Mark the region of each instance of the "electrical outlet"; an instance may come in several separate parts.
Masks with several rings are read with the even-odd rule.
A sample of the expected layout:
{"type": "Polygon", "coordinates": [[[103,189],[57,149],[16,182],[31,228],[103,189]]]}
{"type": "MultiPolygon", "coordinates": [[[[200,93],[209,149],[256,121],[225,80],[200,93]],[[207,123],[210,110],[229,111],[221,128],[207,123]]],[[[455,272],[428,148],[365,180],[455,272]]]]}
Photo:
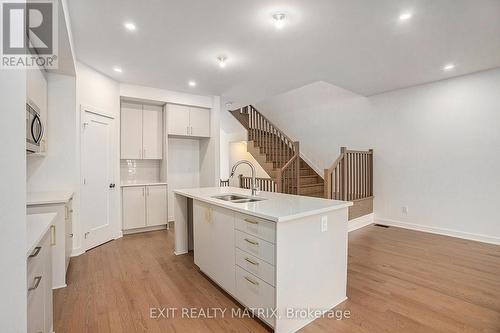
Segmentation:
{"type": "Polygon", "coordinates": [[[328,220],[327,216],[322,216],[321,219],[321,232],[326,232],[328,229],[328,220]]]}
{"type": "Polygon", "coordinates": [[[408,213],[408,208],[407,206],[403,206],[401,210],[403,215],[407,215],[408,213]]]}

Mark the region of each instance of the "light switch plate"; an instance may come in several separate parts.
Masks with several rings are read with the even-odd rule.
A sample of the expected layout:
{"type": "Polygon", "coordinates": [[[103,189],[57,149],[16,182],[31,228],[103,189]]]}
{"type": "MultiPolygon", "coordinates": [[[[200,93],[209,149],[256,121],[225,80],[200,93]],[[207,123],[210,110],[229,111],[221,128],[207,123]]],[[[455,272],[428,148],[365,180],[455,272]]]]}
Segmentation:
{"type": "Polygon", "coordinates": [[[328,220],[327,216],[322,216],[321,219],[321,232],[326,232],[328,229],[328,220]]]}

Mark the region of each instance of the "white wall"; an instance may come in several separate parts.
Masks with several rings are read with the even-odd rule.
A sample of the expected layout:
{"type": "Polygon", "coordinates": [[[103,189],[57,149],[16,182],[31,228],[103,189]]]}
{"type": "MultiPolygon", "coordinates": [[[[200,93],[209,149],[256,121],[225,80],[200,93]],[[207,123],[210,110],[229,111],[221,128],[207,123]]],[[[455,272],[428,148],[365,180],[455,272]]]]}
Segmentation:
{"type": "Polygon", "coordinates": [[[499,201],[500,176],[498,172],[500,144],[499,128],[500,120],[500,68],[475,74],[386,93],[366,98],[323,82],[318,82],[256,104],[256,108],[293,138],[300,141],[303,153],[320,169],[330,166],[338,155],[341,145],[353,149],[374,148],[375,218],[385,223],[449,234],[486,241],[500,243],[500,226],[495,208],[499,201]],[[402,206],[408,207],[408,215],[402,214],[402,206]]]}
{"type": "Polygon", "coordinates": [[[379,95],[370,98],[379,123],[375,139],[375,196],[376,218],[412,227],[435,228],[440,232],[452,234],[457,231],[465,237],[500,243],[500,228],[498,211],[500,180],[499,168],[500,160],[500,69],[476,74],[379,95]],[[402,214],[402,206],[407,206],[409,210],[407,215],[402,214]]]}
{"type": "MultiPolygon", "coordinates": [[[[83,176],[80,165],[81,130],[82,126],[81,122],[82,108],[94,110],[114,118],[115,126],[114,124],[115,132],[114,138],[116,143],[120,143],[120,93],[119,84],[110,78],[79,62],[77,64],[77,85],[76,128],[77,170],[77,183],[81,184],[83,176]]],[[[80,221],[79,215],[80,199],[80,189],[78,188],[76,192],[74,203],[75,204],[73,216],[76,220],[73,225],[76,237],[74,239],[74,253],[78,255],[82,250],[83,221],[80,221]]],[[[114,225],[114,229],[118,238],[121,234],[121,223],[120,190],[117,186],[111,200],[111,220],[114,225]]],[[[118,183],[120,179],[120,150],[118,144],[115,150],[115,159],[114,173],[115,183],[118,183]]]]}
{"type": "Polygon", "coordinates": [[[173,190],[176,189],[198,187],[200,186],[200,140],[195,139],[177,138],[169,138],[168,151],[169,158],[168,161],[168,196],[169,194],[168,207],[169,221],[174,221],[174,197],[173,190]]]}
{"type": "MultiPolygon", "coordinates": [[[[254,158],[247,150],[247,141],[238,141],[234,142],[229,142],[229,172],[230,172],[235,163],[241,160],[247,160],[252,163],[255,167],[256,171],[256,177],[265,178],[269,178],[269,176],[266,172],[254,158]]],[[[239,187],[239,181],[238,176],[241,174],[250,177],[251,175],[251,168],[247,165],[243,164],[238,166],[235,173],[234,177],[230,179],[230,185],[232,186],[239,187]]]]}
{"type": "Polygon", "coordinates": [[[48,74],[48,117],[46,125],[47,141],[48,153],[43,157],[38,157],[28,156],[27,167],[27,192],[46,191],[55,191],[68,190],[75,191],[78,187],[76,168],[77,164],[76,135],[75,129],[76,117],[75,107],[76,93],[76,83],[74,77],[54,74],[48,74]]]}
{"type": "Polygon", "coordinates": [[[0,332],[6,332],[21,333],[26,332],[27,314],[26,281],[27,281],[26,262],[26,149],[25,127],[26,117],[25,111],[26,99],[26,72],[20,68],[16,70],[2,70],[0,77],[0,98],[2,109],[0,113],[0,142],[2,142],[2,154],[0,154],[0,170],[3,177],[0,189],[0,258],[1,274],[0,293],[1,297],[0,306],[0,332]]]}

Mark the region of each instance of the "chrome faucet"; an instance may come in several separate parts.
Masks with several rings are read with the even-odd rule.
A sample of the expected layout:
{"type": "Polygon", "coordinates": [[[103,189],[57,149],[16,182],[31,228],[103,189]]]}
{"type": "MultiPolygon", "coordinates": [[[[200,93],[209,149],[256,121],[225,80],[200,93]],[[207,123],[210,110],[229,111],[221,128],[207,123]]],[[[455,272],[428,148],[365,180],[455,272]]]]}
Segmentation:
{"type": "Polygon", "coordinates": [[[256,172],[255,168],[252,163],[246,160],[241,160],[237,162],[236,162],[232,168],[232,170],[230,175],[231,179],[234,175],[236,168],[241,164],[246,164],[250,166],[252,175],[252,179],[251,190],[252,196],[255,196],[259,190],[256,181],[256,172]]]}

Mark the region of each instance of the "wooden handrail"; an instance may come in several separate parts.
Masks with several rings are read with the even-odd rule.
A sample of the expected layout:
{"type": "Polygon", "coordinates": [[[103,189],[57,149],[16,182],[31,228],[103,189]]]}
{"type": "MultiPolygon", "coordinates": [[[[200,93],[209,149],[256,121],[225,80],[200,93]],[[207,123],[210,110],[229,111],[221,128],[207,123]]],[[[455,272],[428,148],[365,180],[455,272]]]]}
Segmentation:
{"type": "MultiPolygon", "coordinates": [[[[251,105],[232,111],[241,113],[248,116],[248,125],[246,126],[248,131],[248,141],[253,141],[256,146],[262,151],[271,162],[276,173],[276,182],[278,187],[278,191],[284,193],[298,194],[300,186],[300,158],[299,143],[295,142],[270,121],[251,105]]],[[[239,119],[247,125],[247,119],[241,119],[241,115],[239,119]]]]}
{"type": "Polygon", "coordinates": [[[341,147],[340,155],[335,161],[330,168],[324,170],[325,197],[330,199],[345,200],[349,200],[353,201],[373,197],[373,150],[364,151],[356,150],[349,150],[345,147],[341,147]]]}

